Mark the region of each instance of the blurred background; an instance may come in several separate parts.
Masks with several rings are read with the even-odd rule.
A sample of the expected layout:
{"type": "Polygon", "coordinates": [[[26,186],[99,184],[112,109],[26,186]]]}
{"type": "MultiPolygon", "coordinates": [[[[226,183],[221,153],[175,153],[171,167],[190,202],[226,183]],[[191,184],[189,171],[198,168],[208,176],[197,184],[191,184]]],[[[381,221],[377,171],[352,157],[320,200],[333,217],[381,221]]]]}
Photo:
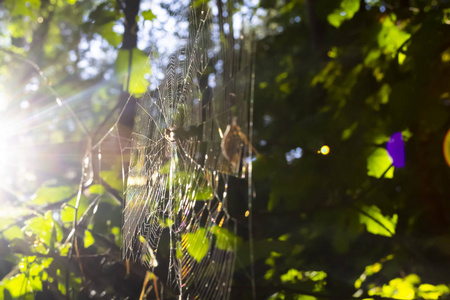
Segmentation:
{"type": "MultiPolygon", "coordinates": [[[[234,14],[248,18],[254,41],[253,145],[258,154],[253,163],[253,187],[252,234],[244,233],[242,245],[238,249],[230,299],[448,299],[450,292],[450,130],[450,0],[250,0],[236,3],[234,14]],[[247,253],[253,242],[253,260],[247,253]]],[[[133,128],[133,117],[118,119],[124,107],[131,116],[134,108],[126,102],[156,88],[147,65],[151,51],[173,51],[171,36],[178,35],[170,6],[177,2],[140,0],[1,0],[0,5],[0,279],[0,299],[141,299],[159,299],[154,292],[142,295],[146,269],[138,264],[130,266],[122,260],[120,255],[123,198],[122,159],[127,159],[119,139],[133,128]],[[74,231],[73,220],[87,219],[74,231]],[[130,95],[127,83],[135,88],[130,95]],[[130,63],[128,53],[134,53],[130,63]]],[[[230,206],[239,207],[246,202],[246,180],[230,179],[236,188],[230,190],[230,206]]],[[[235,218],[243,222],[249,219],[242,215],[235,218]]]]}

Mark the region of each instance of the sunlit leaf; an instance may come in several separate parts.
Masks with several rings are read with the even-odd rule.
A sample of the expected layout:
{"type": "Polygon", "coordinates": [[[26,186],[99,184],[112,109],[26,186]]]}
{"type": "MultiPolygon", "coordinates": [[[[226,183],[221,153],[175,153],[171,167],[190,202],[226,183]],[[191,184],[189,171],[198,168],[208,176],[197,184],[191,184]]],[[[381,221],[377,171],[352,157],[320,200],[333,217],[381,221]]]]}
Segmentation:
{"type": "Polygon", "coordinates": [[[365,267],[365,274],[368,276],[370,276],[380,271],[382,267],[382,264],[377,262],[377,263],[365,267]]]}
{"type": "Polygon", "coordinates": [[[306,271],[305,273],[304,271],[304,276],[314,281],[319,281],[323,280],[327,277],[327,273],[326,273],[323,271],[306,271]]]}
{"type": "Polygon", "coordinates": [[[62,229],[57,222],[55,222],[52,215],[52,211],[47,211],[43,217],[39,216],[31,219],[25,222],[26,224],[22,230],[27,235],[34,234],[44,243],[48,246],[53,246],[53,243],[61,241],[63,234],[62,229]]]}
{"type": "Polygon", "coordinates": [[[39,9],[41,5],[41,1],[39,0],[7,0],[4,4],[9,10],[10,11],[12,16],[33,16],[33,12],[38,10],[39,9]]]}
{"type": "Polygon", "coordinates": [[[295,283],[303,278],[302,272],[295,269],[289,269],[288,272],[280,276],[281,281],[284,282],[289,282],[293,284],[295,284],[295,283]]]}
{"type": "Polygon", "coordinates": [[[44,186],[39,189],[32,200],[29,203],[31,204],[40,205],[53,203],[58,202],[67,198],[73,195],[76,189],[75,187],[71,186],[49,187],[44,186]]]}
{"type": "Polygon", "coordinates": [[[215,226],[211,228],[211,232],[216,236],[216,247],[221,250],[233,251],[235,247],[236,246],[237,246],[241,243],[242,239],[229,231],[229,230],[226,229],[218,226],[215,226]]]}
{"type": "Polygon", "coordinates": [[[72,244],[70,243],[56,243],[56,246],[60,253],[60,256],[67,256],[69,252],[70,248],[71,250],[72,244]]]}
{"type": "Polygon", "coordinates": [[[93,185],[89,187],[89,192],[92,194],[96,194],[100,195],[105,193],[105,189],[102,185],[96,184],[97,185],[93,185]]]}
{"type": "Polygon", "coordinates": [[[328,15],[327,19],[330,24],[335,27],[340,27],[341,23],[352,18],[353,18],[354,14],[358,11],[360,1],[358,0],[343,0],[341,3],[340,8],[335,9],[330,15],[328,15]]]}
{"type": "Polygon", "coordinates": [[[102,25],[99,30],[100,35],[112,46],[117,47],[119,46],[122,40],[122,38],[120,34],[116,33],[112,28],[116,25],[115,22],[109,22],[109,23],[102,25]]]}
{"type": "Polygon", "coordinates": [[[85,233],[84,240],[84,247],[87,248],[94,244],[95,240],[90,231],[89,230],[85,230],[84,235],[85,233]]]}
{"type": "Polygon", "coordinates": [[[153,21],[156,17],[151,10],[147,10],[142,12],[142,15],[144,19],[149,21],[153,21]]]}
{"type": "Polygon", "coordinates": [[[29,277],[28,277],[31,287],[33,291],[37,291],[42,290],[42,280],[46,280],[44,279],[49,276],[48,275],[45,271],[45,269],[49,268],[49,267],[53,261],[53,258],[42,258],[44,259],[40,259],[33,263],[29,265],[28,273],[29,277]]]}
{"type": "MultiPolygon", "coordinates": [[[[22,297],[21,300],[22,299],[26,298],[22,296],[27,294],[31,294],[33,291],[28,279],[24,273],[22,273],[12,277],[4,280],[0,282],[0,286],[3,288],[8,290],[10,294],[13,298],[17,298],[22,297]]],[[[34,300],[34,297],[30,298],[34,300]]]]}
{"type": "Polygon", "coordinates": [[[401,66],[404,62],[406,58],[406,55],[405,54],[400,52],[398,55],[398,61],[401,66]]]}
{"type": "Polygon", "coordinates": [[[371,206],[363,206],[360,210],[364,211],[359,214],[359,219],[360,223],[366,225],[367,231],[373,234],[386,236],[391,237],[395,232],[398,217],[396,213],[391,217],[383,215],[378,207],[373,205],[371,206]]]}
{"type": "MultiPolygon", "coordinates": [[[[60,218],[63,223],[70,223],[67,225],[71,225],[71,224],[74,220],[75,212],[75,208],[77,200],[77,197],[75,196],[64,206],[62,207],[61,212],[60,218]]],[[[89,206],[89,202],[87,198],[83,195],[81,195],[78,208],[77,215],[77,220],[79,220],[82,216],[88,207],[89,206]]]]}
{"type": "Polygon", "coordinates": [[[189,196],[188,194],[188,198],[193,200],[200,201],[204,201],[211,200],[213,197],[212,190],[211,186],[207,185],[202,185],[202,186],[192,189],[191,190],[189,196]]]}
{"type": "Polygon", "coordinates": [[[107,184],[113,188],[118,191],[122,191],[123,189],[123,183],[122,178],[120,173],[115,170],[105,170],[100,172],[100,176],[107,184]]]}
{"type": "Polygon", "coordinates": [[[313,296],[307,295],[301,295],[297,297],[296,296],[296,300],[316,300],[317,298],[313,296]]]}
{"type": "Polygon", "coordinates": [[[119,227],[116,226],[111,229],[111,235],[112,233],[115,239],[115,242],[118,247],[120,247],[122,243],[122,236],[120,227],[119,227]]]}
{"type": "Polygon", "coordinates": [[[158,219],[159,225],[163,228],[170,228],[174,223],[172,219],[168,218],[163,218],[165,219],[160,218],[158,219]]]}
{"type": "Polygon", "coordinates": [[[415,295],[415,293],[414,284],[405,278],[406,279],[399,278],[395,278],[389,282],[389,285],[384,285],[382,289],[382,295],[387,297],[391,297],[397,299],[414,299],[415,295]]]}
{"type": "Polygon", "coordinates": [[[16,225],[7,229],[1,233],[3,236],[5,238],[9,240],[14,240],[12,239],[19,238],[19,239],[23,238],[23,233],[20,227],[16,225]]]}
{"type": "Polygon", "coordinates": [[[139,96],[146,92],[149,85],[149,81],[145,78],[146,74],[150,74],[150,66],[148,62],[147,54],[136,48],[131,51],[124,49],[120,49],[117,57],[115,69],[117,74],[122,81],[124,90],[125,90],[129,84],[129,92],[135,96],[139,96]],[[130,54],[131,56],[131,68],[129,68],[130,54]],[[128,83],[128,76],[130,81],[128,83]],[[131,75],[129,76],[129,70],[131,75]]]}
{"type": "Polygon", "coordinates": [[[394,167],[391,167],[392,162],[390,158],[386,149],[382,148],[377,148],[367,159],[367,174],[374,177],[379,178],[384,174],[384,178],[393,178],[394,172],[394,167]]]}
{"type": "Polygon", "coordinates": [[[409,33],[402,30],[393,22],[392,22],[390,18],[385,18],[383,23],[382,28],[378,35],[378,43],[380,47],[384,49],[385,53],[395,55],[396,51],[405,43],[405,41],[409,39],[411,35],[409,33]]]}
{"type": "Polygon", "coordinates": [[[450,291],[449,287],[443,284],[437,285],[425,284],[421,284],[418,289],[418,296],[424,299],[438,299],[440,296],[445,295],[449,295],[450,291]]]}
{"type": "Polygon", "coordinates": [[[199,228],[193,233],[188,233],[184,235],[182,239],[183,249],[186,249],[190,256],[194,258],[199,263],[206,255],[209,249],[210,244],[209,239],[205,228],[199,228]]]}

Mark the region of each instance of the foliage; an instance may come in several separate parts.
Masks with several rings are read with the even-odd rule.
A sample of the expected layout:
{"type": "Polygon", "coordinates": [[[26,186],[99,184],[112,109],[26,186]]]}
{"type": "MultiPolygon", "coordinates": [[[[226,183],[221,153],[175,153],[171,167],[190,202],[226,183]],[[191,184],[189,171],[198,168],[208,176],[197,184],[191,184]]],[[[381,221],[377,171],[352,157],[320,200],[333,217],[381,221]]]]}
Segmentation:
{"type": "Polygon", "coordinates": [[[279,28],[275,31],[266,30],[266,36],[258,45],[256,65],[265,65],[256,73],[255,118],[256,143],[260,145],[260,155],[254,165],[259,215],[255,216],[257,239],[281,239],[290,246],[274,252],[270,261],[266,261],[266,276],[260,275],[258,285],[273,285],[277,288],[262,294],[278,299],[299,298],[305,295],[319,297],[366,297],[377,296],[404,299],[441,297],[448,294],[447,253],[442,247],[443,237],[449,234],[448,219],[441,212],[449,208],[447,203],[449,171],[442,154],[441,146],[450,122],[446,101],[449,66],[444,59],[450,40],[445,1],[330,1],[261,2],[270,17],[264,19],[267,28],[279,28]],[[409,139],[405,142],[406,164],[405,168],[394,168],[385,147],[390,135],[399,131],[408,132],[409,139]],[[321,289],[303,288],[297,281],[302,278],[301,269],[326,272],[326,283],[321,289]],[[302,157],[293,158],[287,154],[299,147],[302,157]],[[319,150],[322,145],[330,146],[330,153],[322,156],[319,150]],[[429,288],[431,293],[422,292],[429,288]]]}
{"type": "MultiPolygon", "coordinates": [[[[449,296],[450,220],[447,215],[450,173],[442,153],[443,140],[450,126],[449,110],[450,44],[449,5],[446,1],[358,0],[262,0],[254,15],[262,25],[257,28],[254,132],[253,143],[259,154],[253,166],[256,195],[251,212],[253,247],[244,227],[239,237],[222,228],[213,227],[209,233],[201,227],[183,238],[190,256],[201,263],[211,242],[222,251],[236,244],[239,248],[232,299],[251,299],[249,276],[254,268],[258,299],[287,299],[348,298],[439,299],[449,296]],[[390,136],[401,131],[405,142],[406,166],[395,169],[385,148],[390,136]],[[320,150],[323,145],[329,145],[329,153],[320,150]],[[250,248],[253,252],[254,266],[249,256],[250,248]]],[[[61,108],[39,125],[28,119],[35,143],[48,145],[49,158],[37,164],[11,170],[7,176],[20,178],[8,192],[1,191],[0,226],[0,299],[88,299],[138,299],[147,273],[142,266],[132,264],[130,273],[120,257],[123,183],[118,152],[102,149],[107,164],[97,171],[94,154],[82,152],[88,143],[81,126],[68,122],[70,113],[61,108]],[[98,176],[85,186],[79,186],[75,179],[92,174],[79,174],[80,162],[86,160],[98,176]],[[50,168],[37,179],[25,175],[51,164],[60,166],[54,169],[50,168]],[[39,132],[38,125],[48,130],[39,132]]],[[[136,98],[148,89],[146,62],[148,54],[142,50],[118,50],[123,34],[118,30],[124,17],[119,1],[4,0],[0,4],[1,19],[0,92],[11,97],[0,101],[0,111],[21,111],[27,115],[34,115],[56,104],[50,86],[71,103],[74,113],[82,119],[93,139],[108,130],[121,94],[129,90],[136,98]],[[38,63],[51,82],[45,82],[23,57],[38,63]],[[91,51],[96,42],[98,54],[91,51]],[[130,54],[132,65],[128,75],[130,54]]],[[[230,188],[230,206],[245,206],[246,199],[230,188]]],[[[143,22],[152,22],[157,16],[147,8],[136,18],[143,22]]],[[[211,198],[211,189],[192,191],[197,201],[211,198]]],[[[0,142],[12,139],[0,133],[0,142]]],[[[239,218],[243,224],[248,214],[239,218]]]]}

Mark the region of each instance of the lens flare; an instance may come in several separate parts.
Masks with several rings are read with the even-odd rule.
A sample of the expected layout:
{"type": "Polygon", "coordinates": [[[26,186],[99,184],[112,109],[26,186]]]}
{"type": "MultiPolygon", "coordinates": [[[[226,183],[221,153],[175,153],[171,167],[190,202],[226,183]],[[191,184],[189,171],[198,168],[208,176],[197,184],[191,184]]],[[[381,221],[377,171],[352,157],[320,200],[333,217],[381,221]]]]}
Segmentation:
{"type": "Polygon", "coordinates": [[[401,168],[405,166],[405,150],[404,143],[402,135],[402,132],[395,132],[390,138],[387,144],[386,148],[388,153],[392,160],[393,165],[397,168],[401,168]]]}
{"type": "MultiPolygon", "coordinates": [[[[10,143],[11,138],[8,138],[9,134],[10,126],[4,122],[0,122],[0,180],[0,184],[5,182],[10,169],[13,164],[15,159],[14,150],[12,150],[10,143]]],[[[4,120],[5,116],[1,114],[0,119],[4,120]]]]}
{"type": "Polygon", "coordinates": [[[6,166],[9,159],[9,152],[7,148],[7,145],[0,140],[0,178],[4,178],[4,177],[6,174],[7,168],[6,166]]]}

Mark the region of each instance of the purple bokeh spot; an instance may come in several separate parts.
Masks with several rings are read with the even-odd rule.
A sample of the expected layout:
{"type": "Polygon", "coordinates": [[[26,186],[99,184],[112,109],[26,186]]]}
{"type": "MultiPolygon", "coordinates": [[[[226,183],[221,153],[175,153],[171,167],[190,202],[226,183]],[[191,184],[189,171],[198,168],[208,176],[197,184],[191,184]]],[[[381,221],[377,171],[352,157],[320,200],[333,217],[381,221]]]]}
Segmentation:
{"type": "Polygon", "coordinates": [[[404,143],[401,132],[395,132],[390,138],[387,144],[386,148],[389,155],[392,158],[394,167],[400,168],[404,167],[405,163],[405,152],[404,143]]]}

